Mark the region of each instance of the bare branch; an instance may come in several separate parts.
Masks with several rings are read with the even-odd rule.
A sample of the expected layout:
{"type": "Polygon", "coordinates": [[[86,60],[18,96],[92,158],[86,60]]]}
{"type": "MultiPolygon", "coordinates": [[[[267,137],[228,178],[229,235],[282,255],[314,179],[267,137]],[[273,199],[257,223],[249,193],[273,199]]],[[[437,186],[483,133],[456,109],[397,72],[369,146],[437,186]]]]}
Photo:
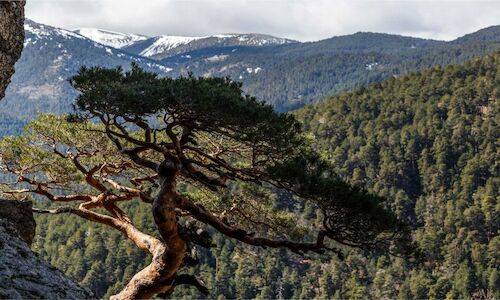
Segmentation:
{"type": "Polygon", "coordinates": [[[153,199],[150,194],[143,191],[139,189],[127,187],[127,186],[122,185],[115,181],[111,179],[107,178],[102,178],[105,182],[109,183],[112,187],[118,190],[127,194],[127,196],[123,196],[120,198],[130,198],[130,196],[135,196],[139,197],[142,201],[148,203],[152,203],[153,199]]]}
{"type": "Polygon", "coordinates": [[[29,190],[6,191],[3,193],[7,193],[17,192],[15,193],[32,192],[44,196],[50,200],[56,202],[60,202],[83,201],[91,201],[93,196],[85,195],[73,195],[57,196],[50,192],[45,188],[46,184],[37,181],[24,176],[18,176],[19,181],[27,183],[37,188],[29,190]]]}
{"type": "Polygon", "coordinates": [[[108,216],[91,211],[82,207],[78,208],[79,209],[68,206],[64,206],[51,209],[46,209],[32,208],[33,212],[38,213],[54,214],[69,213],[76,215],[88,220],[109,226],[116,229],[121,232],[136,244],[138,248],[139,248],[152,254],[156,253],[157,249],[162,243],[161,241],[153,237],[142,232],[130,223],[108,216]]]}

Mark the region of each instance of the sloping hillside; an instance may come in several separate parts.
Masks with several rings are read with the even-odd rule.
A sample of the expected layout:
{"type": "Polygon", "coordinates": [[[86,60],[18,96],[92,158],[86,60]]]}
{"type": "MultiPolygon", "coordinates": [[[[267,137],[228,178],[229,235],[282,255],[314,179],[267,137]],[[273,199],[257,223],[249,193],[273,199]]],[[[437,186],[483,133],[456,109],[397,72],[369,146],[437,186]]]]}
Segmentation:
{"type": "Polygon", "coordinates": [[[471,61],[462,66],[435,67],[417,74],[390,80],[331,98],[318,105],[305,108],[296,114],[305,122],[305,128],[313,134],[318,147],[337,167],[336,171],[343,177],[389,199],[388,205],[414,227],[414,234],[424,256],[425,263],[421,265],[406,265],[403,270],[408,276],[402,276],[398,259],[379,258],[377,268],[372,270],[360,265],[355,273],[358,284],[368,286],[361,296],[418,298],[459,299],[483,297],[493,299],[500,296],[499,266],[500,260],[500,154],[499,150],[500,114],[500,52],[471,61]],[[361,275],[364,269],[370,275],[361,275]]]}
{"type": "Polygon", "coordinates": [[[450,42],[431,40],[380,33],[360,32],[351,35],[341,36],[315,42],[302,43],[258,34],[240,34],[216,35],[209,37],[185,37],[165,36],[146,39],[122,48],[122,50],[150,57],[173,69],[171,76],[185,75],[189,72],[202,76],[227,76],[243,82],[246,91],[274,105],[281,112],[301,107],[309,103],[319,102],[330,95],[343,91],[350,90],[358,86],[380,81],[393,76],[399,76],[440,64],[461,63],[475,56],[489,53],[500,48],[500,26],[486,28],[450,42]]]}
{"type": "MultiPolygon", "coordinates": [[[[226,48],[204,53],[184,53],[192,58],[187,61],[181,57],[173,57],[163,61],[179,72],[188,70],[200,75],[211,76],[229,75],[233,78],[244,82],[245,89],[259,98],[271,102],[278,110],[285,111],[301,107],[306,104],[319,102],[331,95],[392,77],[396,77],[437,65],[443,65],[461,63],[475,56],[481,56],[500,48],[498,40],[500,30],[497,28],[484,39],[492,39],[478,42],[471,38],[459,43],[425,40],[384,34],[362,33],[311,43],[295,44],[256,50],[226,48]]],[[[482,36],[482,32],[477,33],[482,36]]]]}

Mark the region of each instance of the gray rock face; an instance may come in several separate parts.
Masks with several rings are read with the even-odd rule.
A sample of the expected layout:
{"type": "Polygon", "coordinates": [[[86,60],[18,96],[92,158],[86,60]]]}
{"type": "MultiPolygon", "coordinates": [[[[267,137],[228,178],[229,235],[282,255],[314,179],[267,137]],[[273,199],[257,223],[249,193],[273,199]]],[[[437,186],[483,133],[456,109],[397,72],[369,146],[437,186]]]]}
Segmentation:
{"type": "Polygon", "coordinates": [[[31,210],[32,208],[32,203],[29,201],[17,201],[1,200],[0,198],[0,218],[5,224],[5,226],[11,228],[13,235],[17,235],[30,246],[35,235],[36,224],[31,210]]]}
{"type": "Polygon", "coordinates": [[[31,250],[25,240],[31,242],[34,234],[35,223],[31,211],[31,203],[0,200],[0,299],[90,299],[94,298],[91,292],[78,286],[75,282],[65,277],[63,273],[40,258],[31,250]]]}
{"type": "Polygon", "coordinates": [[[25,1],[0,1],[0,100],[4,97],[6,88],[14,71],[14,65],[21,55],[24,39],[24,30],[23,26],[24,18],[24,9],[25,1]]]}

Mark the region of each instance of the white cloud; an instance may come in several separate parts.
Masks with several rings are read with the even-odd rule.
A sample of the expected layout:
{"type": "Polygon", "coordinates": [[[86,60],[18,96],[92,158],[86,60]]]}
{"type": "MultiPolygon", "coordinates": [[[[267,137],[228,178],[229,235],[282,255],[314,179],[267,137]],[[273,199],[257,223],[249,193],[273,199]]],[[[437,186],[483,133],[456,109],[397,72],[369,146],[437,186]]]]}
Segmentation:
{"type": "Polygon", "coordinates": [[[117,31],[139,33],[149,35],[169,34],[195,36],[200,36],[218,33],[249,32],[264,33],[306,41],[326,38],[336,35],[350,34],[359,31],[368,31],[392,33],[438,39],[451,39],[487,26],[500,25],[500,1],[496,0],[363,0],[141,0],[30,0],[26,9],[27,17],[39,22],[66,28],[89,27],[98,27],[117,31]]]}

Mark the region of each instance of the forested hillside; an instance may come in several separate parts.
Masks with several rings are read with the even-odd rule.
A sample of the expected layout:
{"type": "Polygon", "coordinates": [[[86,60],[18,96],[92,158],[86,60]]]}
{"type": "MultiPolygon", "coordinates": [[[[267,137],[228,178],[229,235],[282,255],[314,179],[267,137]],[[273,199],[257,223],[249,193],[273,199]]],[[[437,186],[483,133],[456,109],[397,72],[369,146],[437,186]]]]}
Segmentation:
{"type": "MultiPolygon", "coordinates": [[[[499,130],[500,112],[500,52],[468,63],[463,66],[436,67],[427,71],[398,79],[392,79],[349,94],[343,94],[315,107],[308,107],[298,113],[306,125],[306,129],[313,133],[325,156],[337,166],[337,172],[354,183],[368,187],[373,191],[390,199],[391,208],[414,226],[416,239],[427,260],[423,266],[410,268],[409,276],[398,282],[393,273],[398,267],[397,260],[382,263],[378,259],[380,269],[368,276],[371,288],[390,285],[394,288],[400,284],[399,294],[412,298],[464,298],[483,295],[498,299],[500,288],[499,274],[500,244],[500,206],[499,202],[500,176],[499,130]]],[[[392,298],[396,294],[384,294],[392,298]]]]}
{"type": "MultiPolygon", "coordinates": [[[[345,259],[328,256],[315,257],[294,255],[284,250],[274,251],[241,246],[222,238],[216,238],[217,247],[210,250],[199,250],[202,264],[199,269],[211,291],[210,298],[316,298],[320,299],[341,298],[439,299],[494,298],[500,298],[500,280],[498,267],[500,263],[500,206],[499,202],[500,182],[499,122],[500,104],[500,52],[471,61],[462,66],[437,67],[415,74],[387,80],[356,91],[335,96],[316,106],[309,106],[296,113],[323,156],[332,162],[340,176],[388,199],[387,205],[412,226],[415,239],[423,255],[421,263],[381,254],[369,255],[356,250],[347,250],[345,259]]],[[[101,296],[114,293],[144,264],[146,255],[128,244],[118,234],[81,220],[64,216],[38,216],[38,236],[34,247],[46,259],[101,296]]],[[[127,208],[135,222],[148,231],[153,225],[146,206],[133,204],[127,208]]],[[[178,289],[172,297],[199,298],[203,296],[193,289],[178,289]]],[[[310,218],[316,218],[311,207],[296,206],[295,210],[310,218]]],[[[282,198],[276,197],[274,206],[287,205],[282,198]]]]}
{"type": "Polygon", "coordinates": [[[191,71],[198,75],[211,76],[229,76],[244,83],[245,90],[261,99],[273,104],[279,111],[287,111],[299,108],[311,103],[317,103],[332,95],[383,80],[393,76],[400,76],[437,65],[459,64],[476,56],[484,55],[500,48],[500,26],[493,26],[465,36],[450,42],[430,40],[386,34],[365,32],[336,37],[316,42],[287,44],[282,46],[261,48],[241,47],[212,48],[186,52],[160,61],[180,73],[191,71]]]}

